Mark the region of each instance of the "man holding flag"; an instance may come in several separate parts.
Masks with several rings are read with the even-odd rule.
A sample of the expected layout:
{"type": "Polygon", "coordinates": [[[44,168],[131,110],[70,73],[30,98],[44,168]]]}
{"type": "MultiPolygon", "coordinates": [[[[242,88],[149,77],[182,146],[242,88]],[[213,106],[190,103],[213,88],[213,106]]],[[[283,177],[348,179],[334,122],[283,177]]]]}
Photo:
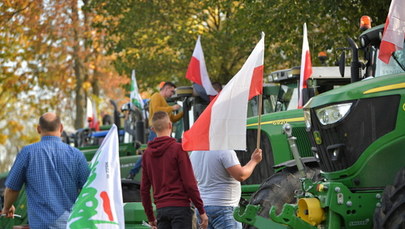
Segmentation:
{"type": "Polygon", "coordinates": [[[241,185],[240,183],[250,177],[256,167],[262,159],[262,149],[257,149],[251,154],[251,159],[245,166],[241,166],[236,154],[237,153],[233,150],[192,151],[190,158],[195,176],[197,180],[199,189],[204,203],[204,207],[209,219],[209,228],[231,228],[235,229],[242,228],[240,223],[233,218],[233,212],[235,207],[237,207],[241,196],[241,185]]]}
{"type": "Polygon", "coordinates": [[[238,204],[241,194],[240,182],[246,180],[252,173],[257,164],[262,160],[262,149],[256,149],[252,154],[251,159],[245,166],[241,166],[234,150],[235,149],[246,150],[246,130],[247,106],[248,100],[262,93],[263,79],[264,41],[264,33],[261,39],[241,69],[224,88],[221,92],[209,105],[189,131],[184,133],[183,144],[183,149],[189,151],[193,151],[190,157],[204,204],[205,209],[209,218],[209,228],[241,228],[241,224],[235,221],[233,217],[233,210],[238,204]]]}

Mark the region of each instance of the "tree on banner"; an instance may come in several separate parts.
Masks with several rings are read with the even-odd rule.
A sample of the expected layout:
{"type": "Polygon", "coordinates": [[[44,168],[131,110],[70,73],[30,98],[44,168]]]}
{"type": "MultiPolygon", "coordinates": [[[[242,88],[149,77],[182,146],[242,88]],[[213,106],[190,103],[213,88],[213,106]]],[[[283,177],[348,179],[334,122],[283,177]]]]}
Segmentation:
{"type": "Polygon", "coordinates": [[[130,95],[130,99],[132,103],[133,104],[139,108],[139,109],[143,109],[144,107],[144,103],[142,97],[140,96],[136,80],[135,71],[135,70],[132,71],[131,80],[131,86],[130,91],[131,89],[130,95]]]}
{"type": "Polygon", "coordinates": [[[217,92],[213,87],[209,78],[205,62],[204,54],[202,48],[200,40],[200,36],[198,36],[197,42],[190,61],[186,75],[186,78],[197,84],[202,85],[205,90],[207,94],[213,96],[217,94],[217,92]]]}
{"type": "Polygon", "coordinates": [[[380,51],[378,56],[381,60],[387,64],[389,63],[391,57],[393,52],[397,50],[402,50],[404,42],[405,34],[405,0],[392,0],[389,11],[384,28],[382,40],[380,46],[380,51]]]}
{"type": "Polygon", "coordinates": [[[188,151],[199,150],[246,150],[246,132],[247,108],[248,100],[257,95],[262,94],[263,83],[264,39],[264,33],[262,33],[262,37],[240,70],[225,86],[221,92],[208,106],[189,130],[184,133],[182,144],[184,150],[188,151]]]}
{"type": "Polygon", "coordinates": [[[312,74],[312,65],[309,47],[307,35],[307,28],[306,23],[304,23],[303,28],[303,41],[302,50],[301,63],[300,72],[299,91],[299,95],[298,108],[302,108],[303,104],[303,89],[308,87],[307,86],[307,81],[310,77],[312,74]]]}
{"type": "Polygon", "coordinates": [[[102,144],[94,156],[90,164],[90,174],[73,207],[68,222],[67,228],[71,229],[94,228],[102,229],[103,228],[115,228],[124,229],[125,225],[123,207],[122,191],[121,187],[120,172],[118,137],[117,127],[114,123],[102,144]]]}

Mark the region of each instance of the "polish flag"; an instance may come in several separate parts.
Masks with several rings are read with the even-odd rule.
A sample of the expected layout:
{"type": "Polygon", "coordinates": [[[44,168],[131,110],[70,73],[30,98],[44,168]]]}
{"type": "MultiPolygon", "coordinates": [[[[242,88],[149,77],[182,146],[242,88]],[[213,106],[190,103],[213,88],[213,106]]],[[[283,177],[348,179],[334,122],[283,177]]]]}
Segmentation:
{"type": "Polygon", "coordinates": [[[388,64],[390,60],[391,54],[397,50],[402,50],[404,42],[405,34],[405,0],[392,0],[389,11],[384,28],[383,37],[380,46],[380,51],[378,57],[380,59],[385,63],[388,64]]]}
{"type": "Polygon", "coordinates": [[[301,63],[300,72],[299,91],[299,95],[298,108],[302,108],[303,104],[303,96],[302,94],[303,88],[307,88],[307,79],[309,79],[312,74],[312,65],[307,36],[307,28],[306,23],[304,23],[303,30],[303,43],[302,50],[301,63]]]}
{"type": "Polygon", "coordinates": [[[98,119],[97,119],[95,103],[94,105],[90,99],[91,98],[87,98],[86,111],[87,116],[86,121],[88,122],[89,126],[89,128],[93,129],[97,131],[101,130],[100,129],[99,124],[100,124],[98,119]]]}
{"type": "Polygon", "coordinates": [[[217,94],[217,92],[213,87],[209,78],[207,71],[203,52],[200,40],[200,36],[198,36],[197,42],[190,61],[186,75],[186,78],[197,84],[202,85],[208,95],[212,95],[213,96],[217,94]]]}
{"type": "Polygon", "coordinates": [[[202,150],[246,150],[246,131],[247,109],[248,100],[257,95],[262,93],[263,81],[264,39],[264,33],[262,33],[262,37],[240,70],[228,83],[209,105],[199,117],[190,129],[184,133],[182,144],[185,151],[202,150]]]}

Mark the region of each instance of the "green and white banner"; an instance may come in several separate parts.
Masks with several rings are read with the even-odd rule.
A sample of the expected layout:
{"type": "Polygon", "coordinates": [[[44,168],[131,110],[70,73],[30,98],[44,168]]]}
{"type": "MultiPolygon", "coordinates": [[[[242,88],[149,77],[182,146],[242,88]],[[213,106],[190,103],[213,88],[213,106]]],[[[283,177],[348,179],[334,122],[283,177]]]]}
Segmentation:
{"type": "Polygon", "coordinates": [[[143,109],[144,107],[144,103],[142,98],[139,92],[138,88],[135,74],[135,70],[132,71],[131,80],[131,84],[130,99],[133,104],[140,109],[143,109]]]}
{"type": "Polygon", "coordinates": [[[81,229],[85,228],[98,229],[124,229],[125,225],[121,184],[120,176],[119,150],[118,133],[115,123],[108,133],[103,142],[94,156],[90,164],[91,172],[73,207],[68,220],[67,229],[81,229]]]}

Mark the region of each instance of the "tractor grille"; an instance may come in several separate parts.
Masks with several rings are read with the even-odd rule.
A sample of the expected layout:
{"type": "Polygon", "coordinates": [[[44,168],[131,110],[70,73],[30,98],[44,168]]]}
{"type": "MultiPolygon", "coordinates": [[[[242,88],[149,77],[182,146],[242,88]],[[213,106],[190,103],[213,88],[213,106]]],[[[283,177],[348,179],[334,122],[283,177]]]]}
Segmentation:
{"type": "MultiPolygon", "coordinates": [[[[311,146],[310,142],[308,138],[308,135],[304,126],[298,126],[300,127],[296,127],[292,128],[292,136],[294,136],[297,138],[296,143],[299,153],[301,157],[313,157],[312,151],[311,150],[311,146]]],[[[294,159],[294,158],[291,152],[290,155],[291,160],[294,159]]]]}
{"type": "Polygon", "coordinates": [[[399,95],[388,96],[357,100],[353,104],[347,116],[342,120],[334,124],[323,126],[319,121],[316,116],[314,109],[311,109],[311,116],[312,126],[310,134],[310,140],[313,146],[312,151],[319,160],[321,169],[326,172],[338,171],[349,167],[354,164],[366,148],[377,139],[393,130],[395,128],[398,110],[398,106],[400,99],[399,95]],[[319,144],[315,144],[314,132],[318,132],[322,142],[319,144]]]}

